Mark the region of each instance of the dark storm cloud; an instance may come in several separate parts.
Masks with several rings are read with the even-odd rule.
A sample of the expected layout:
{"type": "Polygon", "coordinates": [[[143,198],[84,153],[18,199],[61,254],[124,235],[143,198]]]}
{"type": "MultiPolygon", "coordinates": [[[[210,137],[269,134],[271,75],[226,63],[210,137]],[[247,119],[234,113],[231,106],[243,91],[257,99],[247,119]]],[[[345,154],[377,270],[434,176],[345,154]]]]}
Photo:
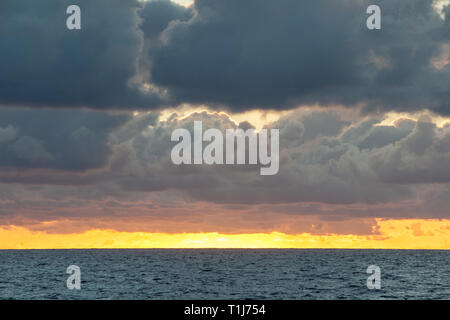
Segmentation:
{"type": "Polygon", "coordinates": [[[428,108],[442,114],[450,114],[450,65],[436,68],[434,62],[439,60],[450,39],[449,8],[445,9],[445,21],[433,8],[431,0],[374,1],[382,7],[382,30],[369,31],[366,27],[368,1],[344,0],[340,1],[328,0],[305,1],[289,0],[198,0],[192,7],[186,8],[165,0],[141,3],[136,0],[119,0],[77,1],[82,10],[82,30],[69,31],[65,26],[66,10],[71,1],[49,1],[3,0],[0,5],[0,104],[36,106],[151,109],[187,103],[197,103],[240,110],[259,108],[284,109],[306,104],[342,104],[348,106],[363,105],[367,111],[401,110],[406,111],[428,108]]]}
{"type": "MultiPolygon", "coordinates": [[[[169,89],[169,94],[177,101],[209,104],[215,106],[228,106],[236,110],[255,108],[287,108],[303,104],[340,104],[349,105],[364,104],[367,111],[378,110],[412,110],[428,108],[444,114],[450,114],[450,70],[449,65],[438,71],[430,62],[442,53],[444,43],[448,42],[450,29],[448,8],[445,22],[432,7],[433,2],[429,0],[369,1],[345,0],[341,1],[327,0],[308,1],[286,0],[275,1],[267,0],[197,0],[194,6],[195,14],[192,19],[185,21],[178,15],[160,35],[163,45],[159,42],[147,52],[151,63],[151,79],[155,84],[169,89]],[[366,9],[369,4],[379,4],[382,10],[382,30],[369,31],[366,27],[366,9]]],[[[154,27],[148,35],[154,37],[154,27]]]]}
{"type": "Polygon", "coordinates": [[[142,36],[138,28],[138,17],[136,11],[141,5],[137,0],[97,0],[93,1],[81,0],[75,2],[67,0],[56,1],[48,0],[33,1],[21,0],[2,0],[0,4],[0,104],[13,105],[72,107],[85,106],[93,108],[115,107],[120,108],[150,108],[159,106],[161,102],[157,95],[143,93],[131,80],[136,73],[136,65],[142,42],[142,36]],[[65,11],[70,4],[78,4],[81,8],[82,30],[67,30],[65,21],[69,16],[65,11]]]}
{"type": "Polygon", "coordinates": [[[91,112],[80,110],[55,110],[47,109],[37,110],[21,108],[0,108],[0,167],[39,168],[48,168],[70,170],[83,170],[102,167],[104,166],[111,152],[108,142],[110,132],[115,128],[123,124],[129,119],[129,115],[112,115],[102,112],[91,112]]]}

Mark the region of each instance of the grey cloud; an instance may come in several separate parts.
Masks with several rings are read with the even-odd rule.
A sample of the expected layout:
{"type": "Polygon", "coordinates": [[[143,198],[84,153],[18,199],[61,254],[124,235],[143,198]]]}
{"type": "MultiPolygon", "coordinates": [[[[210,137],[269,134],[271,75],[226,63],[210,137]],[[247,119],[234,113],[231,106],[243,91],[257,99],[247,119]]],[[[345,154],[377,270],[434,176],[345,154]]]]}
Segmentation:
{"type": "Polygon", "coordinates": [[[83,170],[104,167],[111,153],[109,142],[109,135],[111,131],[125,123],[129,119],[129,115],[111,115],[107,113],[77,110],[57,110],[45,109],[37,110],[22,108],[0,108],[0,167],[40,168],[72,170],[83,170]]]}
{"type": "Polygon", "coordinates": [[[417,124],[413,132],[404,139],[393,145],[387,146],[373,153],[369,160],[371,166],[378,174],[383,181],[407,184],[442,183],[450,183],[450,130],[447,128],[440,129],[426,119],[421,119],[417,124]]]}
{"type": "Polygon", "coordinates": [[[27,136],[21,137],[11,145],[11,148],[15,154],[19,158],[17,159],[23,160],[30,163],[31,165],[43,163],[53,160],[53,157],[45,149],[42,144],[42,142],[31,137],[27,136]]]}
{"type": "MultiPolygon", "coordinates": [[[[32,137],[41,143],[42,150],[35,153],[43,156],[38,159],[27,159],[27,167],[31,168],[39,162],[39,167],[78,170],[89,168],[100,168],[96,171],[81,175],[73,173],[32,172],[20,175],[0,174],[0,181],[53,185],[89,185],[98,187],[97,195],[113,193],[117,197],[118,191],[143,193],[170,190],[177,190],[199,201],[240,204],[313,202],[335,204],[350,204],[355,203],[376,204],[400,201],[414,198],[416,185],[438,182],[444,184],[450,183],[450,173],[447,165],[450,158],[450,127],[438,128],[424,118],[417,122],[410,120],[400,120],[393,126],[378,126],[381,118],[347,121],[336,111],[291,111],[267,128],[280,128],[280,170],[276,176],[259,176],[259,165],[214,165],[174,165],[170,159],[170,152],[175,143],[170,141],[171,133],[177,128],[183,127],[192,131],[194,120],[202,120],[204,129],[215,128],[224,131],[238,126],[224,114],[195,113],[181,120],[173,117],[165,121],[157,120],[157,113],[144,113],[128,118],[121,116],[105,116],[91,112],[71,115],[72,125],[66,125],[57,140],[51,133],[58,132],[58,118],[64,114],[54,111],[46,117],[47,121],[28,128],[17,121],[7,121],[0,124],[3,128],[9,124],[18,128],[20,137],[32,137]],[[55,159],[44,159],[47,152],[55,159]],[[39,125],[48,129],[39,131],[39,125]]],[[[23,159],[16,159],[16,166],[24,166],[23,159]]]]}
{"type": "Polygon", "coordinates": [[[434,11],[430,0],[375,1],[382,9],[382,31],[370,31],[365,27],[366,7],[374,1],[332,0],[301,1],[293,0],[251,0],[243,2],[238,0],[197,0],[193,7],[186,8],[164,0],[141,3],[136,0],[119,0],[77,1],[82,8],[82,31],[68,31],[65,26],[65,10],[71,1],[44,1],[3,0],[0,9],[0,36],[3,42],[0,57],[0,105],[35,106],[141,109],[154,109],[186,103],[204,104],[217,108],[228,108],[236,110],[262,109],[284,109],[313,104],[328,105],[363,106],[367,112],[393,110],[410,111],[428,108],[442,114],[450,114],[450,65],[436,69],[432,62],[442,54],[449,42],[449,8],[445,9],[445,20],[434,11]]]}
{"type": "Polygon", "coordinates": [[[140,27],[144,33],[146,38],[155,41],[161,40],[158,38],[163,31],[168,27],[171,22],[183,21],[187,21],[195,14],[191,8],[186,8],[180,5],[178,5],[168,0],[152,0],[154,1],[147,2],[143,8],[139,11],[139,15],[143,21],[140,27]]]}
{"type": "Polygon", "coordinates": [[[8,142],[9,141],[14,140],[17,136],[17,129],[14,127],[10,125],[6,126],[8,127],[2,128],[0,126],[0,143],[8,142]]]}
{"type": "MultiPolygon", "coordinates": [[[[227,208],[239,216],[239,212],[251,213],[255,217],[288,215],[297,216],[317,215],[326,220],[343,220],[353,217],[439,218],[448,217],[450,174],[448,170],[450,143],[450,126],[437,127],[424,117],[418,121],[400,120],[393,126],[379,126],[381,118],[365,118],[349,121],[337,111],[313,111],[297,110],[289,113],[267,128],[280,128],[280,144],[281,158],[279,175],[263,177],[259,175],[259,166],[210,166],[204,165],[176,166],[171,163],[170,156],[171,147],[170,136],[174,129],[182,127],[192,130],[193,120],[202,120],[204,128],[213,127],[223,130],[237,127],[225,114],[195,113],[182,120],[172,117],[165,121],[157,120],[157,113],[144,113],[125,119],[106,129],[110,154],[98,170],[81,173],[74,171],[30,170],[23,167],[22,171],[0,170],[1,196],[7,200],[1,211],[6,215],[14,215],[14,208],[29,208],[39,220],[60,215],[76,217],[76,207],[91,208],[93,216],[120,216],[121,212],[162,216],[182,214],[183,208],[214,207],[227,208]],[[32,199],[21,199],[20,193],[7,192],[11,189],[25,188],[34,195],[32,199]],[[104,201],[115,201],[131,208],[115,205],[102,210],[104,201]],[[312,119],[321,126],[305,125],[312,119]]],[[[68,149],[77,138],[91,137],[89,121],[82,119],[65,131],[65,141],[68,149]]],[[[33,136],[54,158],[55,151],[42,135],[22,134],[22,126],[19,122],[10,121],[0,124],[3,129],[10,123],[19,131],[19,138],[33,136]]],[[[77,117],[88,116],[107,123],[115,118],[101,118],[97,113],[90,112],[77,117]]],[[[189,212],[185,218],[189,220],[199,214],[189,212]]],[[[48,129],[55,133],[55,128],[48,129]]]]}
{"type": "Polygon", "coordinates": [[[292,112],[269,126],[280,129],[280,145],[281,157],[279,174],[272,177],[261,177],[258,173],[258,166],[174,166],[170,160],[170,134],[175,128],[184,127],[191,129],[194,120],[202,120],[205,128],[214,127],[224,130],[236,126],[225,117],[212,114],[195,114],[183,120],[173,120],[146,128],[141,134],[122,144],[122,153],[115,153],[112,163],[117,156],[123,165],[115,168],[119,171],[126,170],[127,174],[133,173],[132,178],[125,175],[115,182],[135,191],[155,190],[158,185],[164,189],[178,189],[199,200],[223,203],[244,203],[248,204],[296,202],[300,201],[342,204],[359,203],[384,203],[415,198],[415,184],[426,184],[433,181],[446,184],[450,182],[447,166],[450,140],[444,128],[438,128],[422,119],[418,122],[410,120],[398,120],[395,126],[377,126],[381,119],[373,119],[350,122],[343,119],[337,113],[326,111],[303,112],[292,112]],[[435,173],[428,176],[420,171],[415,174],[417,168],[435,173]],[[128,157],[118,157],[124,153],[128,157]],[[406,159],[399,158],[399,154],[406,159]]]}
{"type": "MultiPolygon", "coordinates": [[[[367,1],[225,0],[198,0],[191,9],[161,0],[141,4],[133,0],[77,1],[82,8],[83,30],[71,32],[65,29],[65,8],[72,2],[4,0],[0,2],[0,70],[0,104],[10,106],[0,108],[0,225],[18,213],[41,222],[49,218],[99,216],[121,217],[125,214],[156,218],[162,231],[168,217],[182,217],[192,223],[192,230],[199,231],[197,221],[214,216],[215,226],[226,220],[225,231],[236,219],[248,228],[247,217],[259,217],[260,230],[272,230],[272,225],[287,217],[317,215],[325,220],[334,221],[351,217],[389,217],[448,218],[450,201],[450,126],[438,127],[428,119],[400,120],[394,125],[379,125],[386,110],[412,111],[427,108],[442,114],[450,114],[450,65],[435,69],[432,61],[441,55],[450,38],[450,6],[445,9],[446,17],[444,21],[433,11],[429,0],[374,1],[382,7],[382,31],[368,31],[365,27],[367,1]],[[182,127],[192,130],[193,120],[203,120],[204,129],[212,127],[222,130],[238,127],[225,114],[195,113],[181,120],[174,116],[163,122],[156,111],[134,115],[129,112],[106,113],[107,109],[153,109],[186,102],[206,104],[213,108],[248,109],[284,109],[314,104],[330,107],[329,111],[294,110],[267,127],[280,129],[280,170],[278,175],[266,177],[259,176],[259,166],[174,166],[170,160],[170,135],[174,129],[182,127]],[[361,106],[368,116],[347,119],[330,105],[361,106]],[[147,81],[158,90],[142,91],[139,85],[147,81]],[[87,111],[78,107],[105,109],[101,112],[87,111]]],[[[245,129],[254,127],[250,120],[237,125],[245,129]]]]}
{"type": "Polygon", "coordinates": [[[166,40],[149,49],[148,56],[151,66],[151,78],[155,84],[169,89],[169,94],[176,101],[208,104],[217,107],[227,106],[235,110],[257,108],[280,109],[294,107],[304,104],[321,104],[364,105],[367,111],[394,110],[408,111],[428,108],[444,114],[450,114],[450,93],[447,85],[450,81],[449,65],[438,71],[431,64],[432,59],[440,55],[449,39],[442,36],[449,33],[448,13],[443,21],[433,8],[431,0],[367,1],[339,1],[327,0],[309,1],[283,0],[279,1],[259,0],[243,1],[235,0],[197,0],[194,5],[195,15],[189,20],[174,20],[160,35],[166,40]],[[365,25],[366,15],[365,11],[369,4],[379,4],[382,9],[382,31],[368,31],[365,25]]]}
{"type": "MultiPolygon", "coordinates": [[[[174,143],[169,143],[172,131],[180,127],[185,127],[192,131],[193,120],[202,120],[204,129],[211,127],[223,130],[237,126],[225,116],[217,114],[198,113],[182,120],[171,120],[157,124],[153,123],[145,128],[140,122],[147,116],[143,115],[134,118],[127,126],[129,131],[133,123],[142,128],[142,132],[128,140],[119,139],[120,143],[114,147],[114,152],[111,161],[116,178],[111,180],[126,189],[138,192],[173,189],[182,191],[199,200],[223,203],[243,203],[248,204],[308,201],[330,203],[352,203],[356,202],[375,203],[399,200],[412,196],[412,190],[407,186],[393,182],[386,183],[380,179],[369,163],[372,149],[363,149],[358,146],[359,140],[352,144],[341,141],[340,137],[353,128],[349,122],[341,119],[335,112],[293,112],[270,126],[280,129],[280,148],[281,152],[280,173],[272,177],[260,177],[259,166],[250,165],[238,166],[176,166],[171,163],[170,152],[174,143]]],[[[121,135],[121,130],[113,131],[111,140],[115,141],[114,135],[121,135]]],[[[379,130],[373,123],[368,133],[379,130]]]]}
{"type": "Polygon", "coordinates": [[[360,148],[365,149],[381,148],[381,147],[392,144],[404,138],[410,134],[414,127],[414,122],[411,121],[412,126],[406,126],[399,125],[395,126],[377,126],[373,128],[370,132],[363,140],[359,145],[360,148]]]}
{"type": "Polygon", "coordinates": [[[75,3],[81,7],[82,30],[70,30],[66,29],[66,8],[74,2],[67,0],[56,1],[46,0],[37,1],[15,0],[3,0],[0,5],[0,38],[2,43],[0,53],[0,104],[7,105],[107,108],[145,108],[160,107],[161,99],[155,94],[145,93],[132,83],[132,79],[136,73],[136,67],[142,44],[142,36],[139,32],[139,22],[137,11],[142,5],[136,0],[98,0],[94,1],[80,0],[75,3]]]}

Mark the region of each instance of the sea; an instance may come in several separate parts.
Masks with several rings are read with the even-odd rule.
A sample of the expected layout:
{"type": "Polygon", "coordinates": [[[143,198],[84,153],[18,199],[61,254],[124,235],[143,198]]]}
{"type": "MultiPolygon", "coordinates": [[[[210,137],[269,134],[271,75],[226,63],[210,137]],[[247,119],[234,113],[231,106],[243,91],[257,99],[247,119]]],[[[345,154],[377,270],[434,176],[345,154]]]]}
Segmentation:
{"type": "Polygon", "coordinates": [[[450,251],[430,250],[352,250],[330,249],[90,249],[86,250],[0,250],[0,299],[86,299],[167,300],[178,299],[213,300],[220,299],[291,300],[368,299],[450,299],[450,251]],[[67,268],[73,265],[79,267],[80,289],[68,289],[67,280],[73,274],[67,273],[67,268]],[[379,267],[379,290],[368,284],[368,278],[374,274],[366,272],[369,266],[379,267]]]}

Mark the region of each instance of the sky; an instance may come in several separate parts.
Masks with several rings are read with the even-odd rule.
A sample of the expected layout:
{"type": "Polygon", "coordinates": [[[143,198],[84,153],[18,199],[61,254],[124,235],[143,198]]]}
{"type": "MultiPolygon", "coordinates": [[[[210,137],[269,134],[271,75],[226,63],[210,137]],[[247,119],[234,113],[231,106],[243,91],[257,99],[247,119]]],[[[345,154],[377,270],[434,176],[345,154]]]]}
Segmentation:
{"type": "Polygon", "coordinates": [[[200,0],[194,1],[80,0],[82,30],[66,29],[66,9],[73,1],[49,1],[2,0],[0,10],[0,248],[88,248],[167,247],[196,248],[200,247],[397,248],[450,249],[450,1],[412,0],[339,0],[298,1],[294,0],[200,0]],[[194,121],[202,121],[204,128],[280,129],[280,165],[278,175],[261,176],[257,165],[215,165],[175,166],[171,161],[171,133],[178,128],[192,129],[194,121]],[[366,29],[366,8],[371,4],[378,4],[382,11],[381,30],[366,29]]]}

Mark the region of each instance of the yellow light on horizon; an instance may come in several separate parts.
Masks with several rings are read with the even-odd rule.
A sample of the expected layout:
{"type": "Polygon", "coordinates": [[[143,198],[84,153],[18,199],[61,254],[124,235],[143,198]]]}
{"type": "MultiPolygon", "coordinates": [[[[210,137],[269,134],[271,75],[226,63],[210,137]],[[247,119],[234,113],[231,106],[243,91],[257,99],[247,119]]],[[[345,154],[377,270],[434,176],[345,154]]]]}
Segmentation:
{"type": "Polygon", "coordinates": [[[398,220],[387,220],[377,219],[379,233],[371,235],[340,235],[336,234],[322,235],[316,235],[307,233],[292,235],[278,232],[246,234],[192,233],[179,233],[175,234],[132,232],[122,232],[111,230],[90,230],[84,233],[66,234],[52,234],[41,232],[33,232],[23,227],[13,226],[6,228],[0,228],[0,249],[58,249],[117,248],[271,248],[316,248],[379,249],[450,249],[450,219],[442,220],[426,220],[420,219],[398,220]]]}

